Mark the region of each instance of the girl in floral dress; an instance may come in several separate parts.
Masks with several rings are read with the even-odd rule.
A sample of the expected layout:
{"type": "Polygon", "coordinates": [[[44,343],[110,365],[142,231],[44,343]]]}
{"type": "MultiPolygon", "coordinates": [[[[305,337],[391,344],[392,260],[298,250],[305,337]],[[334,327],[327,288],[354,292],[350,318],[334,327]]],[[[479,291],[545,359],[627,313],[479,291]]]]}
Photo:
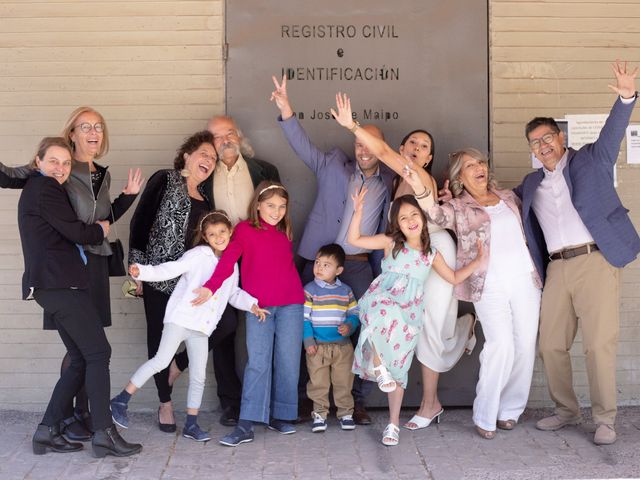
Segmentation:
{"type": "MultiPolygon", "coordinates": [[[[375,380],[382,391],[388,393],[390,420],[383,434],[382,443],[389,446],[399,444],[399,415],[408,374],[419,333],[422,327],[424,283],[432,267],[445,280],[455,285],[462,282],[478,268],[482,259],[482,245],[478,244],[478,257],[459,270],[453,271],[438,252],[431,248],[425,215],[413,195],[404,195],[394,200],[390,213],[390,219],[386,233],[370,236],[360,236],[360,226],[366,189],[363,188],[359,194],[353,197],[355,211],[348,234],[348,242],[355,246],[372,250],[384,249],[381,274],[375,279],[359,302],[362,329],[355,352],[353,372],[365,380],[375,380]]],[[[421,196],[432,194],[425,189],[421,196]]]]}

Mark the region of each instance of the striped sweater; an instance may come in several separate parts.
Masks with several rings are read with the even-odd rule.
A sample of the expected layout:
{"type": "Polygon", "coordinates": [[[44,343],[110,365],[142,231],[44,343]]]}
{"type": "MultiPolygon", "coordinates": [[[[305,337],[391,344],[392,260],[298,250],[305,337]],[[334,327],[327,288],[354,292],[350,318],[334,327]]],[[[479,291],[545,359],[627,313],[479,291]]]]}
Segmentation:
{"type": "Polygon", "coordinates": [[[359,326],[357,302],[351,289],[348,285],[341,283],[338,278],[334,284],[330,284],[318,279],[316,279],[306,285],[304,289],[305,296],[304,311],[304,325],[303,340],[305,348],[320,343],[344,343],[349,341],[349,336],[342,336],[338,331],[339,324],[346,323],[350,325],[350,335],[359,326]]]}

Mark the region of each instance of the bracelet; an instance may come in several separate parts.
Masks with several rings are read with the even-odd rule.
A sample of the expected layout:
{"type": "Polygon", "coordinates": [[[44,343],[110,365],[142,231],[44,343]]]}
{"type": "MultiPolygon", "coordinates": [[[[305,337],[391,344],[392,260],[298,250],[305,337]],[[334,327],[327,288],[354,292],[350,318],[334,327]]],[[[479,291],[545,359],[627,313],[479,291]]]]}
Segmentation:
{"type": "Polygon", "coordinates": [[[418,195],[414,195],[414,198],[418,200],[426,198],[431,195],[431,190],[429,190],[426,186],[425,189],[422,193],[418,195]]]}
{"type": "Polygon", "coordinates": [[[355,131],[360,127],[360,123],[356,120],[355,119],[353,126],[349,128],[348,128],[351,132],[355,134],[355,131]]]}
{"type": "Polygon", "coordinates": [[[620,95],[620,99],[621,98],[625,100],[629,100],[636,99],[640,96],[640,92],[637,91],[636,90],[632,96],[627,98],[620,95]]]}

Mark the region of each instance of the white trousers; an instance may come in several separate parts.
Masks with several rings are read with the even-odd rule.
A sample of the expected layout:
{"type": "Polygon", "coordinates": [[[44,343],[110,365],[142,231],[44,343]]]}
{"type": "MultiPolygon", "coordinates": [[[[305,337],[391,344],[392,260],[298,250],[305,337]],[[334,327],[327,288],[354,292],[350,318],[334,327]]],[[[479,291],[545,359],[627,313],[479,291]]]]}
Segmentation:
{"type": "Polygon", "coordinates": [[[535,285],[530,273],[521,274],[501,275],[489,270],[480,301],[473,303],[485,337],[485,343],[480,356],[480,370],[473,410],[473,420],[476,425],[485,430],[492,431],[496,429],[496,420],[517,420],[526,406],[530,389],[535,358],[536,339],[539,319],[541,291],[535,285]]]}
{"type": "Polygon", "coordinates": [[[156,355],[139,367],[130,380],[137,388],[141,388],[153,375],[164,369],[169,365],[181,343],[185,342],[189,360],[189,383],[187,399],[187,409],[200,409],[204,389],[206,373],[206,367],[208,356],[208,336],[201,332],[185,328],[173,323],[164,323],[161,340],[156,355]]]}

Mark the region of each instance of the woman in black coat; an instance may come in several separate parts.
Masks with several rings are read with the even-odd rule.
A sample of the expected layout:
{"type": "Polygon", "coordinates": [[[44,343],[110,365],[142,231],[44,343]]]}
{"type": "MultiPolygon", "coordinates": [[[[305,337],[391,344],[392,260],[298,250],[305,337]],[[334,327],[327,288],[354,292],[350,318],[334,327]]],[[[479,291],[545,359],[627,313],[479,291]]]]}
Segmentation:
{"type": "Polygon", "coordinates": [[[18,205],[18,222],[25,265],[22,283],[23,300],[34,299],[48,313],[68,352],[71,362],[56,384],[42,421],[32,440],[34,454],[43,454],[48,450],[59,452],[77,451],[83,448],[82,443],[71,443],[60,434],[59,425],[64,416],[64,409],[84,382],[91,405],[94,435],[92,441],[94,455],[101,458],[106,455],[127,456],[140,452],[142,445],[125,443],[112,424],[109,403],[110,386],[109,365],[111,350],[102,325],[100,313],[88,293],[89,279],[86,255],[81,245],[97,245],[102,243],[109,230],[109,223],[106,219],[89,225],[78,220],[63,185],[69,177],[72,164],[71,149],[62,137],[50,137],[42,140],[33,163],[34,170],[24,186],[18,205]]]}

